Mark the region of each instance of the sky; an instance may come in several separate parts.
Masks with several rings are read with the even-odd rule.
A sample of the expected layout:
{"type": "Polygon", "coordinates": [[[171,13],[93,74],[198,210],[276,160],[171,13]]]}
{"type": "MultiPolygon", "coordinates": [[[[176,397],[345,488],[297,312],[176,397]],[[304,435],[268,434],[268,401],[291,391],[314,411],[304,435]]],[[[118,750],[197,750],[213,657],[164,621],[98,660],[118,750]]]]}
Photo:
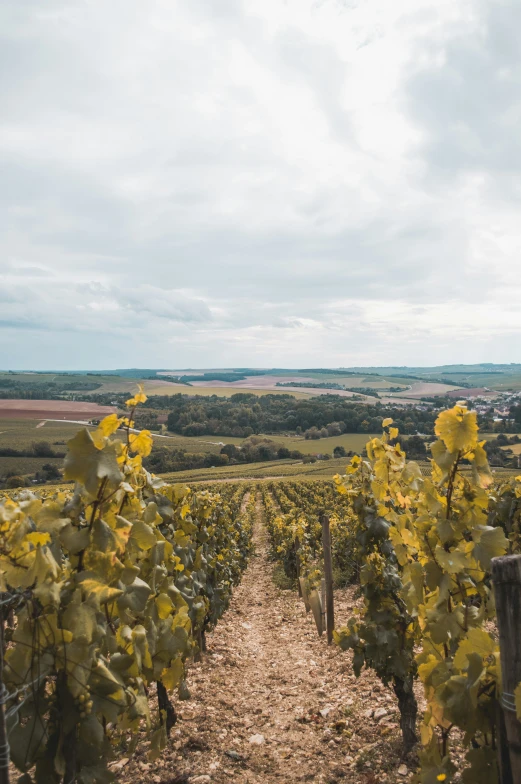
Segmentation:
{"type": "Polygon", "coordinates": [[[521,2],[513,0],[117,0],[3,0],[0,13],[0,369],[43,369],[404,365],[521,361],[521,131],[521,2]]]}

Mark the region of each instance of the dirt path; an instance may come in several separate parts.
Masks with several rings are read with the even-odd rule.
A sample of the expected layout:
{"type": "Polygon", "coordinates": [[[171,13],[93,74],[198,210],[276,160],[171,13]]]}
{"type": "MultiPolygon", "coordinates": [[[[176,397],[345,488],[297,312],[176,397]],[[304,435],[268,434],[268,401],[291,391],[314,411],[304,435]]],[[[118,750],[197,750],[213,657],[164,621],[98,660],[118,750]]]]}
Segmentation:
{"type": "MultiPolygon", "coordinates": [[[[148,764],[144,753],[121,768],[121,782],[175,784],[179,781],[254,784],[280,782],[345,782],[365,784],[408,782],[409,772],[399,765],[399,737],[394,698],[369,672],[357,680],[352,673],[350,656],[318,637],[311,615],[307,615],[295,591],[282,591],[272,582],[273,564],[267,560],[267,542],[260,504],[254,535],[257,550],[235,593],[229,610],[208,639],[208,651],[200,664],[191,664],[188,679],[192,699],[179,705],[180,718],[171,735],[172,743],[159,762],[148,764]]],[[[352,606],[352,589],[337,592],[337,612],[346,619],[348,606],[352,606]]]]}

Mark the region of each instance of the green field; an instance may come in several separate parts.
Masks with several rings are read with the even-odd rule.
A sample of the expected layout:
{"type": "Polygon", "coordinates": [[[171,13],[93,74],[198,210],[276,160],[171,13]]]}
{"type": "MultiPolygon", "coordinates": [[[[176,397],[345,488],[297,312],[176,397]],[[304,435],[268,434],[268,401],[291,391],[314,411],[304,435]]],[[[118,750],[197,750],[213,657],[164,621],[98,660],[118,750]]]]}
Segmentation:
{"type": "MultiPolygon", "coordinates": [[[[47,441],[52,445],[61,445],[60,451],[64,451],[66,442],[74,436],[83,426],[76,423],[47,421],[41,426],[39,420],[21,419],[0,419],[0,446],[18,449],[28,449],[34,441],[47,441]]],[[[185,450],[192,453],[201,453],[206,452],[217,453],[221,450],[220,442],[239,444],[245,439],[239,438],[215,436],[187,437],[170,433],[163,435],[152,433],[155,443],[160,446],[185,450]]],[[[88,430],[94,430],[94,426],[87,425],[88,430]]]]}
{"type": "MultiPolygon", "coordinates": [[[[274,434],[261,434],[255,437],[269,439],[280,446],[293,450],[297,450],[305,454],[332,454],[335,446],[343,446],[347,451],[361,452],[369,439],[376,436],[372,434],[356,433],[324,438],[316,440],[306,439],[302,436],[290,436],[274,434]]],[[[187,451],[205,451],[194,447],[198,443],[202,445],[209,441],[240,446],[246,439],[238,437],[226,436],[205,436],[190,438],[179,436],[174,436],[176,446],[187,449],[187,451]],[[187,446],[188,441],[194,445],[193,449],[187,446]]],[[[214,450],[210,447],[206,451],[220,451],[220,446],[214,450]]]]}
{"type": "MultiPolygon", "coordinates": [[[[46,421],[43,426],[37,427],[40,423],[36,420],[22,419],[1,419],[0,424],[0,446],[18,449],[28,449],[34,441],[47,441],[52,445],[63,445],[82,427],[75,423],[46,421]]],[[[298,450],[305,454],[332,453],[336,446],[341,445],[348,451],[361,451],[373,434],[344,434],[340,436],[307,441],[304,437],[277,435],[260,435],[259,438],[267,438],[291,450],[298,450]]],[[[160,446],[185,450],[190,453],[218,453],[222,449],[221,444],[233,444],[240,446],[245,439],[240,437],[211,435],[191,437],[168,433],[164,436],[153,433],[155,443],[160,446]]]]}
{"type": "MultiPolygon", "coordinates": [[[[22,450],[30,449],[34,441],[47,441],[55,451],[62,452],[66,450],[66,444],[82,426],[72,423],[47,421],[43,426],[38,427],[37,420],[17,419],[0,420],[0,447],[22,450]]],[[[307,454],[333,454],[334,447],[341,445],[348,451],[361,452],[367,442],[373,436],[366,434],[345,434],[340,436],[315,440],[307,440],[302,437],[290,436],[258,436],[272,440],[278,445],[307,454]]],[[[232,443],[238,446],[246,439],[224,436],[213,436],[189,437],[173,434],[161,435],[153,434],[155,446],[173,449],[182,449],[191,454],[218,454],[222,448],[222,444],[232,443]]],[[[55,463],[59,465],[63,462],[59,458],[33,457],[0,457],[0,477],[10,470],[25,476],[40,470],[45,463],[55,463]]],[[[242,464],[213,470],[232,471],[232,476],[249,473],[249,464],[242,464]]],[[[268,465],[279,465],[282,471],[283,460],[258,465],[258,470],[262,473],[268,465]]],[[[297,475],[305,468],[305,473],[318,469],[316,464],[301,466],[297,475]]],[[[327,466],[332,464],[324,461],[319,466],[327,466]]],[[[293,475],[292,471],[280,475],[293,475]]]]}
{"type": "Polygon", "coordinates": [[[63,465],[63,458],[49,457],[0,457],[0,477],[9,472],[22,476],[26,476],[31,475],[41,470],[44,464],[52,464],[61,469],[63,465]]]}
{"type": "MultiPolygon", "coordinates": [[[[42,427],[38,427],[39,421],[33,420],[0,419],[0,447],[15,449],[20,451],[29,450],[34,442],[45,441],[51,446],[54,452],[66,453],[66,442],[74,436],[81,426],[72,423],[48,422],[42,427]]],[[[22,476],[32,475],[36,472],[41,470],[43,465],[50,463],[61,469],[63,462],[63,458],[51,457],[34,457],[18,456],[10,457],[0,456],[0,477],[12,471],[22,476]]]]}
{"type": "MultiPolygon", "coordinates": [[[[34,442],[47,441],[55,452],[66,452],[66,444],[83,426],[74,423],[46,421],[42,427],[37,420],[21,419],[0,419],[0,447],[15,449],[22,451],[29,450],[34,442]]],[[[163,437],[157,434],[153,434],[155,445],[176,449],[183,449],[190,453],[219,453],[222,447],[217,443],[209,443],[221,440],[213,437],[201,438],[190,438],[171,434],[167,437],[163,437]]],[[[64,459],[43,457],[0,457],[0,477],[10,471],[14,471],[24,476],[36,473],[45,463],[55,463],[60,467],[64,459]]],[[[230,439],[240,443],[243,439],[230,439]]],[[[91,431],[94,426],[87,426],[91,431]]],[[[120,438],[124,437],[123,430],[120,438]]]]}
{"type": "Polygon", "coordinates": [[[44,426],[39,427],[40,421],[27,419],[0,419],[0,446],[18,449],[28,449],[34,441],[48,441],[52,446],[61,445],[57,451],[64,451],[66,441],[73,437],[77,431],[81,429],[81,425],[74,423],[46,421],[44,426]]]}
{"type": "MultiPolygon", "coordinates": [[[[510,451],[515,455],[520,455],[521,453],[521,444],[512,444],[510,445],[501,447],[503,450],[510,451]]],[[[519,474],[519,470],[518,468],[518,472],[519,474]]]]}
{"type": "Polygon", "coordinates": [[[205,469],[200,469],[164,474],[165,481],[178,482],[190,483],[199,481],[218,480],[233,480],[254,478],[255,479],[285,477],[331,478],[337,473],[344,473],[347,463],[346,458],[318,461],[314,463],[305,464],[301,461],[287,460],[281,460],[205,469]]]}
{"type": "Polygon", "coordinates": [[[364,448],[366,444],[375,435],[360,433],[355,433],[313,440],[295,436],[280,436],[276,435],[266,436],[282,446],[286,447],[291,450],[298,450],[305,454],[333,454],[333,450],[338,446],[343,446],[347,452],[351,451],[360,453],[364,448]]]}

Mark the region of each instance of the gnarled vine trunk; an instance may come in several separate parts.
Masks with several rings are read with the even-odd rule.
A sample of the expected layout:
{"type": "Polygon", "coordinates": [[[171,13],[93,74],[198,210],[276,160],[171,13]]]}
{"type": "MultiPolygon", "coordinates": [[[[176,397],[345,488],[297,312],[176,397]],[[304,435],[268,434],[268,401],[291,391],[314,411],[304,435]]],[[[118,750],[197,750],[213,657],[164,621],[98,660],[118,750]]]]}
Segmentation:
{"type": "Polygon", "coordinates": [[[170,731],[177,721],[177,715],[174,707],[170,701],[167,690],[161,681],[157,681],[157,687],[158,705],[161,719],[161,723],[163,723],[163,716],[162,711],[165,711],[166,718],[165,723],[167,737],[169,735],[170,731]]]}
{"type": "Polygon", "coordinates": [[[393,679],[393,688],[398,701],[400,716],[400,726],[402,731],[404,751],[404,757],[409,753],[417,742],[416,728],[416,724],[418,708],[415,696],[413,690],[413,679],[409,678],[405,680],[395,676],[393,679]]]}

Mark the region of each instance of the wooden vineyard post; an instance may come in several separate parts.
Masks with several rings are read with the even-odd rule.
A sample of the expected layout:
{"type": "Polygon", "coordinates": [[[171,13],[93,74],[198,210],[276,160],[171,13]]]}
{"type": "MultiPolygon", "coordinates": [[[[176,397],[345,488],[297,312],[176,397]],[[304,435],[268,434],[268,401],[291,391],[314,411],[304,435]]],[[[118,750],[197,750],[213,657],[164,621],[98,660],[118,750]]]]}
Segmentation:
{"type": "Polygon", "coordinates": [[[0,784],[9,784],[10,777],[9,774],[9,758],[10,758],[5,715],[5,705],[7,693],[3,680],[4,636],[4,614],[3,607],[0,605],[0,701],[0,784]]]}
{"type": "Polygon", "coordinates": [[[300,576],[299,581],[300,592],[304,602],[306,613],[310,613],[311,607],[309,601],[309,597],[305,579],[300,576]]]}
{"type": "Polygon", "coordinates": [[[309,594],[308,600],[311,608],[319,636],[322,636],[323,632],[323,626],[322,605],[319,593],[317,589],[313,589],[309,594]]]}
{"type": "Polygon", "coordinates": [[[514,692],[521,680],[521,554],[492,558],[491,566],[494,589],[499,637],[502,684],[501,707],[499,711],[499,763],[501,784],[516,784],[521,781],[521,723],[517,718],[515,706],[514,692]]]}
{"type": "Polygon", "coordinates": [[[326,597],[325,578],[321,578],[320,591],[322,614],[322,629],[326,629],[327,624],[326,619],[326,597]]]}
{"type": "Polygon", "coordinates": [[[322,536],[324,559],[324,574],[325,582],[326,604],[327,640],[330,645],[333,639],[334,619],[333,575],[332,570],[331,539],[329,517],[322,511],[320,518],[322,529],[322,536]]]}
{"type": "Polygon", "coordinates": [[[297,583],[299,598],[303,596],[302,590],[300,582],[300,565],[299,554],[300,542],[298,537],[295,538],[294,547],[295,553],[296,571],[297,583]]]}

